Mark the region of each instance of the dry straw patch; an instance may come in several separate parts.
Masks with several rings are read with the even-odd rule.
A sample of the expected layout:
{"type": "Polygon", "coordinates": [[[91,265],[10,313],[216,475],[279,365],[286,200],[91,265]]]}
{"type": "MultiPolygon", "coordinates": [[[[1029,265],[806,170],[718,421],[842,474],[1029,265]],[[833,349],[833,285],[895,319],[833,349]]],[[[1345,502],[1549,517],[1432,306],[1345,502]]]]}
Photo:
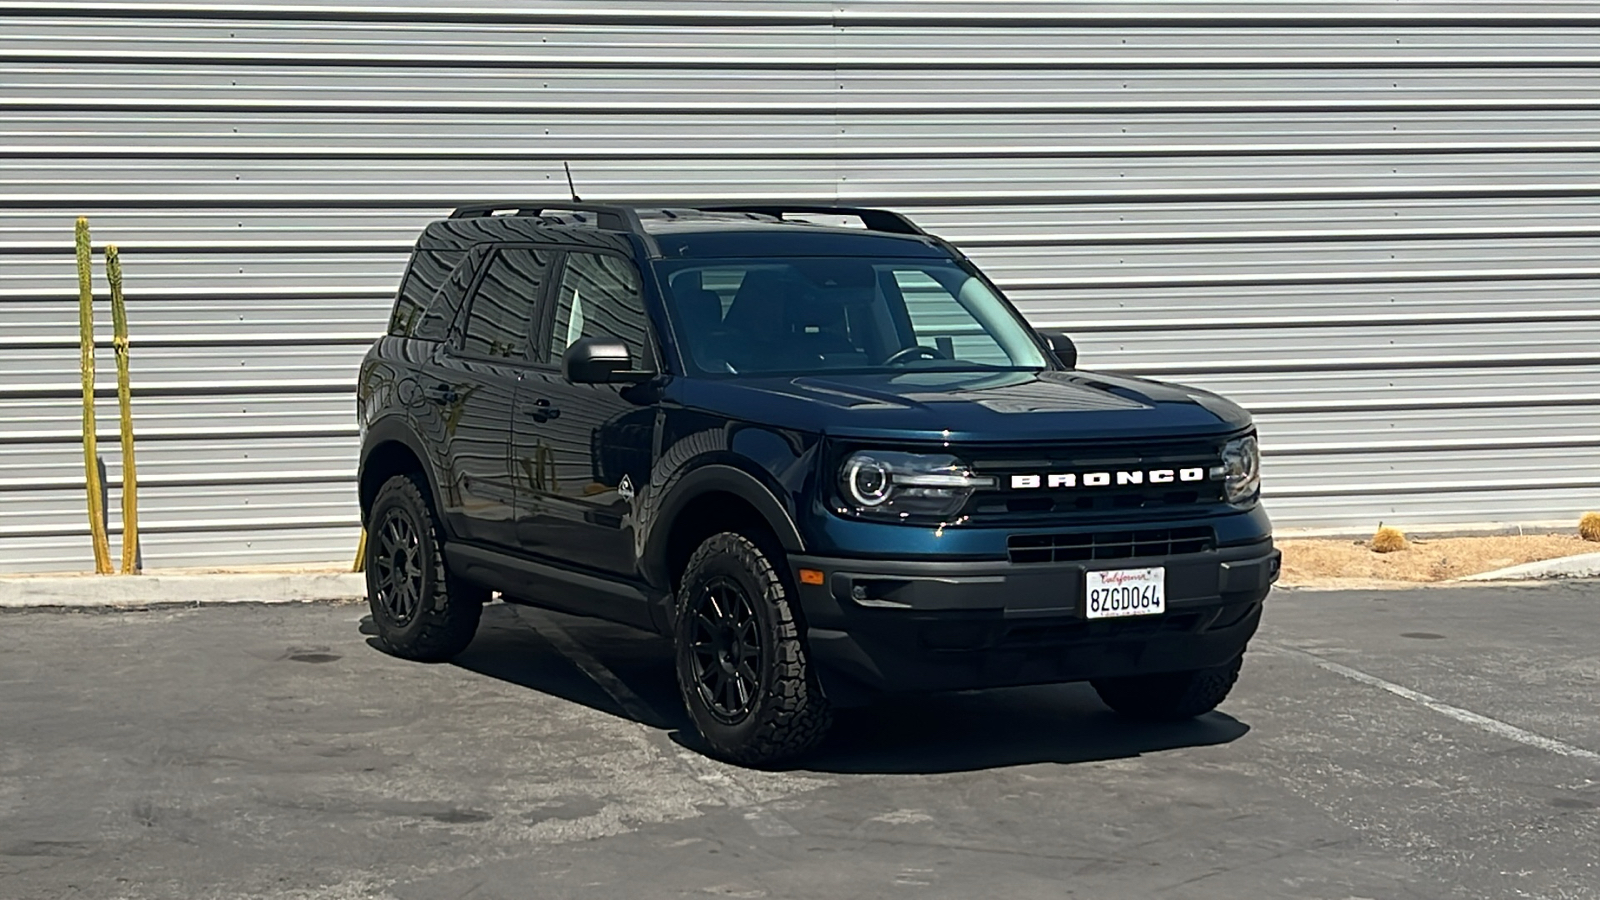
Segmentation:
{"type": "Polygon", "coordinates": [[[1405,550],[1410,548],[1410,543],[1402,531],[1392,527],[1380,527],[1376,532],[1369,545],[1371,550],[1377,553],[1391,553],[1405,550]]]}
{"type": "Polygon", "coordinates": [[[1282,583],[1286,585],[1309,585],[1350,579],[1367,581],[1438,582],[1529,562],[1596,552],[1594,544],[1572,534],[1516,535],[1411,540],[1407,549],[1384,553],[1373,552],[1367,541],[1320,539],[1284,539],[1277,542],[1284,554],[1282,583]]]}

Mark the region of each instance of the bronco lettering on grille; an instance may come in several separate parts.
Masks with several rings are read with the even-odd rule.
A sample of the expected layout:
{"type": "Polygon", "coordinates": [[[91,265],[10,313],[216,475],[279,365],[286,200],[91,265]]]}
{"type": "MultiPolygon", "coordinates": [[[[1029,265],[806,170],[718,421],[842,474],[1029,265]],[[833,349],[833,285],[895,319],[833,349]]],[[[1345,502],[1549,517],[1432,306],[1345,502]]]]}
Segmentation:
{"type": "Polygon", "coordinates": [[[1155,485],[1200,482],[1222,476],[1221,466],[1208,470],[1203,467],[1186,467],[1176,469],[1122,470],[1076,473],[1016,474],[1010,476],[1010,488],[1019,490],[1044,488],[1051,489],[1086,487],[1086,488],[1151,484],[1155,485]]]}

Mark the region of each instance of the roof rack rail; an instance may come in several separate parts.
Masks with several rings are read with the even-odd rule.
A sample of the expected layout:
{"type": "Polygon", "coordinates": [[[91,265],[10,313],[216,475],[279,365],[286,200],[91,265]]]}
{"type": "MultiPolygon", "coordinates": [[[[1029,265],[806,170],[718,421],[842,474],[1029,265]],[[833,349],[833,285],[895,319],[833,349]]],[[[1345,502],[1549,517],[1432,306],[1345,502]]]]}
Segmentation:
{"type": "Polygon", "coordinates": [[[787,214],[839,215],[858,217],[868,230],[890,233],[922,236],[928,234],[906,217],[898,213],[881,209],[819,205],[758,204],[752,205],[711,206],[699,207],[704,212],[741,212],[768,215],[781,220],[787,214]]]}
{"type": "Polygon", "coordinates": [[[599,228],[643,234],[645,230],[636,210],[632,207],[608,204],[573,202],[537,203],[502,202],[476,204],[459,207],[453,210],[449,218],[454,219],[488,217],[506,211],[518,217],[541,217],[551,213],[578,212],[593,214],[599,228]]]}

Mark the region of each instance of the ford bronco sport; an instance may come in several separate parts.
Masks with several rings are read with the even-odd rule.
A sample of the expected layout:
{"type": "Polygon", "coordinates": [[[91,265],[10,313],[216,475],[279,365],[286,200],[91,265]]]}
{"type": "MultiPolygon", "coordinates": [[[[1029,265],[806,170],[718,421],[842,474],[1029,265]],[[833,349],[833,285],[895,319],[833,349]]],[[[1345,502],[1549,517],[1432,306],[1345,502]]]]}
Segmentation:
{"type": "Polygon", "coordinates": [[[1187,718],[1212,710],[1230,690],[1280,564],[1259,495],[1258,447],[1249,415],[1205,391],[1078,369],[1066,335],[1036,332],[961,251],[885,210],[805,207],[662,209],[576,204],[470,206],[426,227],[417,243],[388,327],[361,365],[358,406],[362,440],[359,492],[371,610],[381,644],[402,658],[447,660],[468,646],[490,595],[654,630],[675,642],[676,679],[690,715],[713,753],[746,764],[772,763],[813,749],[829,726],[831,709],[888,694],[1088,680],[1112,709],[1137,718],[1187,718]]]}

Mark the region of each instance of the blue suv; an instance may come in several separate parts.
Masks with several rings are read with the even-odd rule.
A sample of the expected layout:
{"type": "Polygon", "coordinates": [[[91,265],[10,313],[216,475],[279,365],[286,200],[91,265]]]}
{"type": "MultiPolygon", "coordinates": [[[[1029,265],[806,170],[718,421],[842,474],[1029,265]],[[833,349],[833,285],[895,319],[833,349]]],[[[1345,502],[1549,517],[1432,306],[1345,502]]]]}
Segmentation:
{"type": "Polygon", "coordinates": [[[1076,350],[1065,334],[1036,332],[961,251],[885,210],[792,206],[656,209],[577,203],[468,206],[426,228],[417,242],[388,327],[360,368],[358,413],[363,437],[359,489],[371,610],[381,644],[402,658],[445,660],[468,646],[492,591],[505,600],[602,618],[657,632],[675,642],[676,678],[689,713],[713,753],[746,764],[768,764],[810,751],[824,737],[834,709],[890,694],[1088,680],[1111,708],[1135,718],[1178,719],[1211,711],[1230,690],[1280,564],[1259,496],[1258,450],[1250,416],[1234,404],[1201,390],[1076,369],[1076,350]]]}

